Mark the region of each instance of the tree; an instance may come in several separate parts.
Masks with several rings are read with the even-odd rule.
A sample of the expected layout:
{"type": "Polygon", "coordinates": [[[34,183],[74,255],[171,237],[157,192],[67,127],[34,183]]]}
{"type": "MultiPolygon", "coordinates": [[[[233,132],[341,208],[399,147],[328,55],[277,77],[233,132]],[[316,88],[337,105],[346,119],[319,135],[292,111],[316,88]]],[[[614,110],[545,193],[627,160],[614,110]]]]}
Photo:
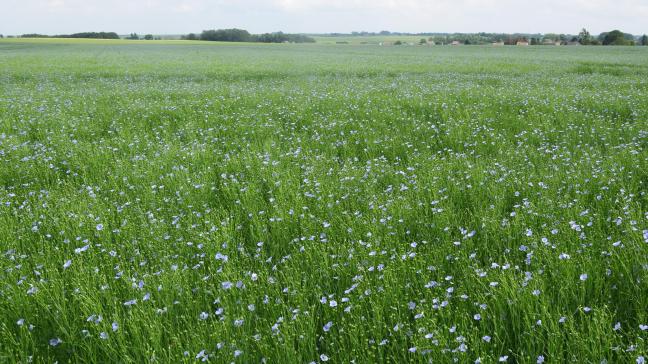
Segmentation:
{"type": "Polygon", "coordinates": [[[153,40],[154,38],[152,34],[146,34],[144,37],[145,40],[153,40]]]}
{"type": "Polygon", "coordinates": [[[550,40],[554,42],[560,40],[560,36],[558,34],[552,33],[548,33],[544,35],[543,39],[546,40],[550,40]]]}
{"type": "Polygon", "coordinates": [[[583,28],[579,34],[578,37],[578,42],[583,45],[588,45],[592,44],[592,38],[590,33],[584,28],[583,28]]]}
{"type": "Polygon", "coordinates": [[[427,40],[423,38],[421,38],[419,42],[419,45],[425,45],[427,44],[427,40]]]}
{"type": "Polygon", "coordinates": [[[114,32],[83,32],[81,33],[76,33],[68,35],[56,35],[53,37],[60,38],[81,38],[104,39],[120,39],[119,35],[114,32]]]}
{"type": "Polygon", "coordinates": [[[648,35],[646,35],[644,34],[641,38],[640,42],[642,46],[648,46],[648,35]]]}
{"type": "Polygon", "coordinates": [[[139,40],[140,38],[137,33],[132,33],[125,39],[134,40],[139,40]]]}
{"type": "Polygon", "coordinates": [[[634,45],[632,38],[628,39],[628,35],[618,30],[614,30],[607,33],[602,33],[599,37],[601,40],[603,45],[634,45]]]}
{"type": "Polygon", "coordinates": [[[402,45],[403,44],[402,41],[398,40],[394,42],[394,45],[402,45]]]}
{"type": "Polygon", "coordinates": [[[221,29],[217,30],[207,30],[203,31],[200,37],[201,40],[214,41],[237,42],[246,42],[251,41],[252,36],[248,31],[240,29],[221,29]]]}
{"type": "Polygon", "coordinates": [[[216,30],[205,30],[199,35],[192,33],[182,37],[182,39],[189,40],[217,41],[226,42],[250,42],[273,43],[314,43],[316,42],[314,38],[301,34],[288,34],[281,32],[258,34],[260,35],[254,35],[245,30],[239,29],[220,29],[216,30]]]}
{"type": "Polygon", "coordinates": [[[1,33],[0,35],[0,39],[4,38],[4,37],[1,33]]]}
{"type": "Polygon", "coordinates": [[[19,37],[24,38],[47,38],[50,36],[36,33],[30,33],[28,34],[23,34],[19,37]]]}
{"type": "Polygon", "coordinates": [[[305,35],[299,34],[288,34],[281,32],[274,33],[267,33],[259,35],[252,35],[248,41],[256,42],[271,43],[283,43],[287,42],[294,43],[313,43],[316,41],[314,39],[305,35]]]}

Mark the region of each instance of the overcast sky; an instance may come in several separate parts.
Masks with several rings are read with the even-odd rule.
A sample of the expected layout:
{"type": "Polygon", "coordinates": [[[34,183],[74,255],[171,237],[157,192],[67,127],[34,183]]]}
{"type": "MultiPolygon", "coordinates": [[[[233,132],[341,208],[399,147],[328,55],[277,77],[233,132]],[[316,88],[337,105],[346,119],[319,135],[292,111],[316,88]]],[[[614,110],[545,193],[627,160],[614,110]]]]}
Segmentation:
{"type": "Polygon", "coordinates": [[[593,34],[616,29],[635,34],[648,33],[648,0],[344,0],[0,0],[0,34],[40,33],[57,34],[90,31],[114,31],[120,34],[130,33],[177,34],[200,31],[206,29],[238,27],[257,33],[277,31],[315,33],[388,30],[406,32],[505,32],[546,33],[551,32],[576,34],[584,26],[593,34]]]}

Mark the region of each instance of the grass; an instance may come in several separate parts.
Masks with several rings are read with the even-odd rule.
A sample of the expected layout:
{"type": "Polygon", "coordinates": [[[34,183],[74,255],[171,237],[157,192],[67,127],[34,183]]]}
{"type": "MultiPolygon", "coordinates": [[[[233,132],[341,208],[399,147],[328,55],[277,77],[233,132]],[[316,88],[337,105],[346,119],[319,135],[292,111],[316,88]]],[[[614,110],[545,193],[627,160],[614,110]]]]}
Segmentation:
{"type": "Polygon", "coordinates": [[[541,355],[547,362],[637,362],[648,353],[648,157],[648,49],[639,47],[378,47],[343,45],[279,45],[57,40],[2,40],[0,44],[0,359],[4,362],[280,362],[474,362],[536,363],[541,355]]]}

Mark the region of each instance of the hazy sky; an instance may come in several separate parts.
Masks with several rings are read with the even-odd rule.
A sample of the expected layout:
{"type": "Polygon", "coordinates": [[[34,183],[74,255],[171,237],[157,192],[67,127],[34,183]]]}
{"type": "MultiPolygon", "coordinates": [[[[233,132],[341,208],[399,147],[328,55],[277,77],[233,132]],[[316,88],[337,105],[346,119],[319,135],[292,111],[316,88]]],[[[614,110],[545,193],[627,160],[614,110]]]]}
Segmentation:
{"type": "Polygon", "coordinates": [[[537,33],[558,32],[575,34],[584,26],[594,34],[618,28],[626,32],[637,34],[648,33],[648,0],[419,0],[31,0],[0,0],[0,34],[40,33],[55,34],[89,31],[113,31],[123,34],[132,32],[160,34],[176,34],[200,31],[206,29],[237,27],[256,33],[277,31],[314,33],[386,30],[408,32],[519,32],[537,33]]]}

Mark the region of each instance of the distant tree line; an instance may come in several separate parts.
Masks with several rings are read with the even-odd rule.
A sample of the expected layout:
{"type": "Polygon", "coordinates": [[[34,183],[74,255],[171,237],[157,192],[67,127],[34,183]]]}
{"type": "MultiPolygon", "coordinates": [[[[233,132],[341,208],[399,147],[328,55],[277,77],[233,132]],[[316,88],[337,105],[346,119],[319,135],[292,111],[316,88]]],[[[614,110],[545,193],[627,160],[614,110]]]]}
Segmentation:
{"type": "Polygon", "coordinates": [[[209,41],[236,42],[248,42],[252,41],[252,36],[247,30],[239,29],[232,29],[205,30],[200,34],[200,40],[209,41]]]}
{"type": "MultiPolygon", "coordinates": [[[[648,46],[648,34],[639,37],[617,30],[602,33],[597,36],[591,35],[585,28],[577,35],[549,33],[545,34],[509,33],[409,33],[392,32],[388,31],[374,32],[331,33],[326,35],[331,37],[344,36],[414,36],[422,36],[418,44],[422,45],[431,43],[440,44],[449,44],[455,42],[463,44],[479,44],[502,43],[508,45],[514,45],[520,42],[528,42],[533,45],[575,44],[588,45],[637,45],[648,46]]],[[[204,30],[201,34],[192,33],[182,35],[180,39],[195,40],[232,42],[293,43],[314,43],[315,39],[309,36],[301,34],[290,34],[281,32],[258,34],[250,34],[247,30],[239,29],[219,29],[217,30],[204,30]]],[[[52,36],[35,33],[24,34],[18,37],[27,38],[81,38],[104,39],[120,39],[119,35],[114,32],[84,32],[65,35],[56,35],[52,36]]],[[[132,33],[124,39],[137,40],[158,40],[162,37],[155,37],[151,34],[147,34],[141,37],[136,33],[132,33]]],[[[395,41],[395,45],[405,44],[401,41],[395,41]]],[[[8,35],[8,39],[16,36],[8,35]]],[[[5,38],[1,33],[0,38],[5,38]]],[[[340,44],[345,42],[336,42],[340,44]]]]}
{"type": "Polygon", "coordinates": [[[19,37],[26,38],[80,38],[103,39],[120,39],[119,35],[114,32],[83,32],[81,33],[77,33],[66,35],[56,35],[52,36],[34,33],[30,34],[24,34],[19,37]]]}
{"type": "Polygon", "coordinates": [[[81,33],[76,33],[68,35],[61,35],[57,37],[68,38],[81,38],[104,39],[120,39],[119,35],[117,33],[113,32],[85,32],[81,33]]]}
{"type": "Polygon", "coordinates": [[[138,40],[142,39],[147,40],[160,40],[163,38],[159,37],[155,37],[151,34],[147,34],[142,37],[141,37],[136,33],[131,33],[130,35],[125,38],[125,39],[130,40],[138,40]]]}
{"type": "Polygon", "coordinates": [[[301,34],[288,34],[281,32],[277,32],[273,33],[266,33],[256,36],[255,41],[265,43],[283,43],[287,42],[294,43],[315,43],[315,39],[305,35],[301,34]]]}
{"type": "Polygon", "coordinates": [[[29,33],[27,34],[23,34],[19,36],[22,38],[48,38],[51,36],[41,34],[33,33],[29,33]]]}
{"type": "MultiPolygon", "coordinates": [[[[579,35],[549,33],[545,34],[513,33],[487,33],[483,32],[477,33],[406,33],[385,31],[377,32],[351,32],[350,34],[342,33],[332,33],[328,35],[332,37],[365,36],[423,36],[417,44],[427,44],[431,43],[440,44],[449,44],[453,42],[458,42],[461,44],[478,44],[503,43],[507,45],[514,45],[520,42],[529,42],[530,45],[578,44],[585,45],[648,45],[648,36],[636,37],[631,34],[624,33],[618,30],[603,33],[598,36],[592,36],[586,29],[582,29],[579,35]]],[[[404,44],[403,41],[395,41],[394,45],[404,44]]]]}
{"type": "Polygon", "coordinates": [[[235,29],[204,30],[201,34],[190,33],[182,36],[182,39],[189,40],[217,41],[228,42],[251,42],[274,43],[283,43],[287,42],[294,43],[314,43],[315,39],[305,35],[299,34],[290,34],[281,32],[258,34],[251,34],[246,30],[233,28],[235,29]]]}
{"type": "Polygon", "coordinates": [[[634,36],[630,34],[624,33],[618,30],[614,30],[606,33],[602,33],[598,36],[598,40],[604,45],[635,45],[635,41],[634,36]]]}

